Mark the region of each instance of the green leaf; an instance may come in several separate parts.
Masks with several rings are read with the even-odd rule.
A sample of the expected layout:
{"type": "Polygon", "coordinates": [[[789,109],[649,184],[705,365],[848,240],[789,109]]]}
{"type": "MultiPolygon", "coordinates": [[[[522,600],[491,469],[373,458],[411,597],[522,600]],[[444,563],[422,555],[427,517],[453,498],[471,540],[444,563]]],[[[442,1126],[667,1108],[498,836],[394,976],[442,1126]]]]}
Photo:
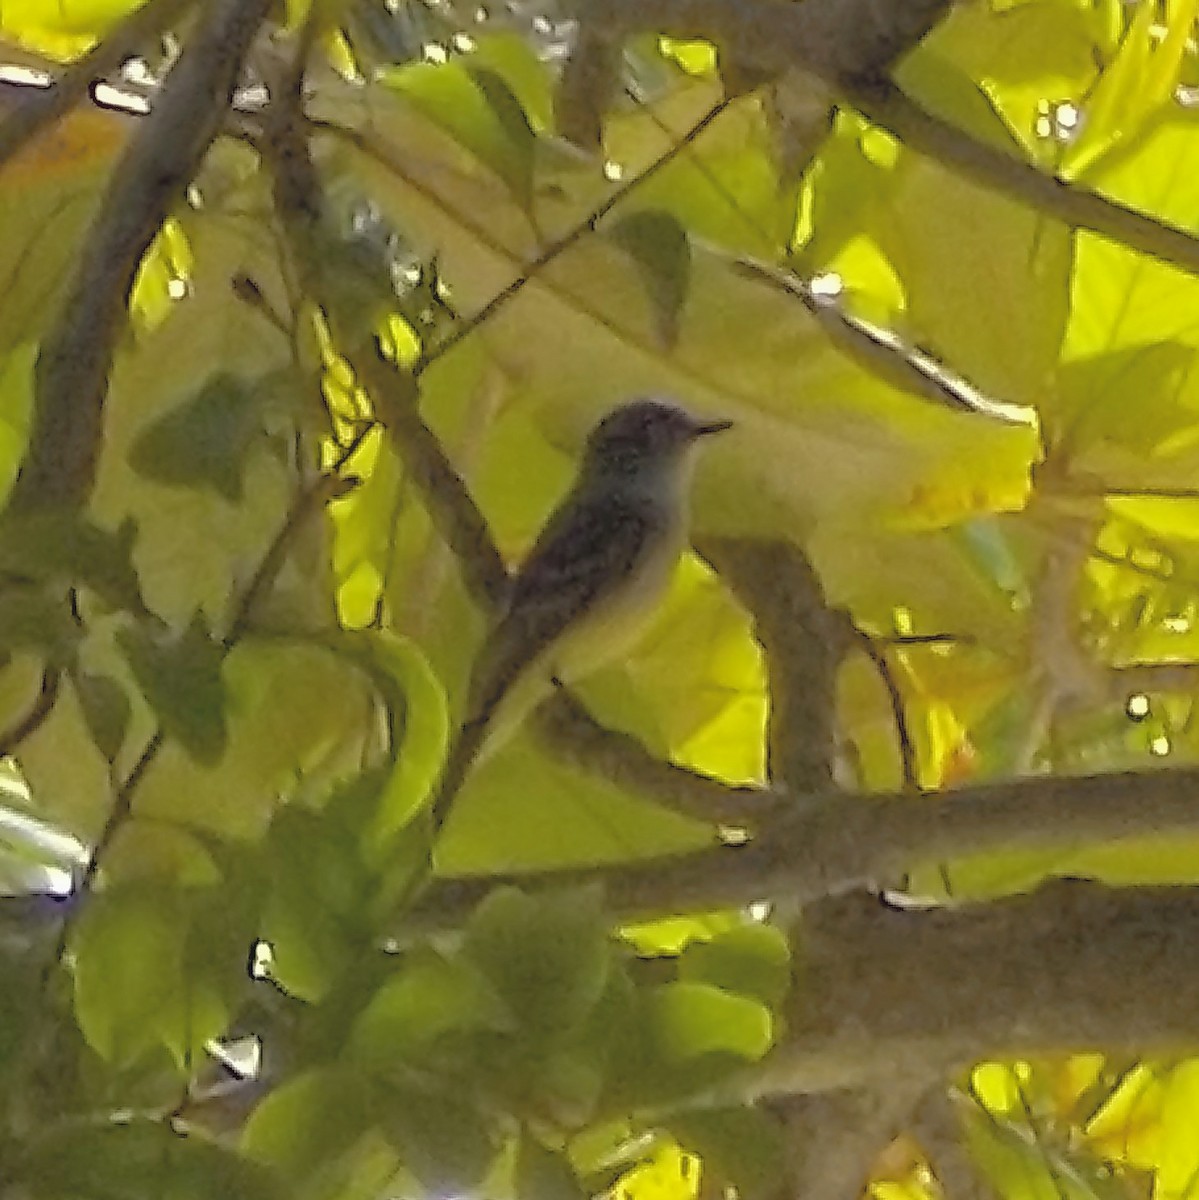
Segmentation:
{"type": "Polygon", "coordinates": [[[566,1155],[545,1146],[526,1130],[520,1140],[515,1169],[516,1194],[523,1200],[581,1200],[590,1194],[579,1182],[566,1155]]]}
{"type": "Polygon", "coordinates": [[[1085,1146],[1060,1150],[1051,1143],[1034,1136],[1020,1123],[992,1117],[975,1111],[967,1122],[967,1141],[972,1157],[988,1180],[1004,1195],[1019,1195],[1035,1200],[1118,1200],[1123,1191],[1122,1180],[1092,1157],[1085,1146]]]}
{"type": "Polygon", "coordinates": [[[1120,142],[1138,132],[1145,121],[1166,105],[1177,82],[1179,65],[1186,52],[1187,38],[1195,18],[1197,0],[1180,0],[1173,8],[1164,38],[1160,34],[1156,10],[1149,5],[1135,11],[1119,49],[1090,94],[1080,132],[1064,155],[1058,174],[1065,180],[1077,179],[1120,142]]]}
{"type": "Polygon", "coordinates": [[[38,651],[49,663],[60,664],[68,659],[82,637],[83,630],[73,617],[66,597],[35,585],[7,584],[0,588],[0,649],[7,652],[38,651]]]}
{"type": "Polygon", "coordinates": [[[767,925],[741,925],[719,934],[709,941],[690,944],[680,957],[678,971],[680,980],[708,984],[757,1000],[773,1010],[777,1010],[790,985],[790,953],[786,938],[779,930],[767,925]]]}
{"type": "Polygon", "coordinates": [[[537,138],[523,107],[502,75],[481,64],[478,59],[468,60],[467,69],[472,79],[507,135],[511,146],[511,153],[505,156],[505,170],[501,172],[517,198],[531,205],[532,193],[534,156],[537,138]]]}
{"type": "Polygon", "coordinates": [[[338,975],[347,968],[367,935],[364,927],[367,881],[352,835],[325,814],[310,813],[294,807],[282,809],[272,824],[265,850],[272,882],[262,916],[261,935],[273,948],[272,978],[289,993],[315,1003],[324,997],[338,975]]]}
{"type": "Polygon", "coordinates": [[[114,762],[124,742],[131,715],[131,704],[123,688],[111,677],[89,673],[80,669],[72,672],[72,682],[75,688],[83,715],[96,746],[110,763],[114,762]]]}
{"type": "Polygon", "coordinates": [[[755,1107],[724,1109],[693,1109],[669,1118],[669,1128],[681,1144],[703,1159],[705,1178],[711,1177],[727,1187],[731,1185],[744,1200],[766,1200],[777,1195],[784,1182],[784,1140],[777,1121],[755,1107]]]}
{"type": "Polygon", "coordinates": [[[441,64],[419,63],[384,72],[380,77],[384,84],[407,97],[420,111],[503,180],[521,206],[527,207],[531,197],[535,136],[519,102],[501,77],[487,68],[471,68],[458,61],[441,64]]]}
{"type": "Polygon", "coordinates": [[[604,993],[613,954],[597,890],[589,889],[530,897],[513,888],[501,888],[492,893],[473,914],[466,930],[464,951],[490,980],[526,1029],[535,1034],[552,1036],[580,1026],[604,993]]]}
{"type": "Polygon", "coordinates": [[[1199,1060],[1193,1059],[1179,1064],[1170,1072],[1163,1099],[1161,1117],[1161,1145],[1155,1182],[1162,1195],[1185,1195],[1199,1171],[1199,1145],[1194,1137],[1196,1106],[1199,1102],[1199,1060]]]}
{"type": "Polygon", "coordinates": [[[513,31],[499,31],[479,36],[469,62],[476,71],[483,68],[500,78],[519,103],[531,127],[538,133],[544,132],[554,125],[553,100],[556,78],[551,64],[540,57],[526,38],[513,31]]]}
{"type": "Polygon", "coordinates": [[[102,893],[94,896],[78,922],[73,935],[75,1002],[76,1018],[87,1041],[104,1059],[125,1064],[160,1043],[163,1019],[182,1021],[179,992],[183,943],[177,898],[141,888],[102,893]]]}
{"type": "Polygon", "coordinates": [[[374,620],[381,593],[396,551],[397,524],[402,508],[401,502],[402,470],[392,443],[380,426],[370,431],[359,448],[345,465],[345,473],[363,480],[359,486],[329,506],[334,532],[332,559],[336,585],[338,617],[343,627],[358,630],[370,625],[374,620]]]}
{"type": "Polygon", "coordinates": [[[15,1182],[24,1185],[37,1200],[61,1200],[68,1196],[81,1200],[115,1200],[119,1197],[153,1196],[161,1200],[212,1200],[216,1195],[234,1200],[282,1200],[283,1194],[266,1172],[229,1150],[205,1140],[200,1134],[176,1132],[168,1122],[140,1120],[91,1128],[72,1122],[37,1139],[24,1161],[18,1163],[15,1182]]]}
{"type": "Polygon", "coordinates": [[[468,1195],[480,1182],[492,1164],[496,1152],[489,1126],[477,1110],[463,1099],[444,1094],[382,1086],[377,1091],[376,1117],[385,1135],[400,1155],[405,1167],[415,1175],[430,1196],[468,1195]]]}
{"type": "Polygon", "coordinates": [[[479,972],[469,963],[443,957],[432,950],[419,951],[377,991],[356,1022],[350,1040],[350,1052],[355,1060],[371,1070],[387,1072],[404,1059],[426,1059],[450,1042],[485,1032],[512,1033],[513,1017],[479,972]]]}
{"type": "MultiPolygon", "coordinates": [[[[32,1036],[30,1027],[38,1015],[38,997],[41,984],[37,956],[0,941],[0,968],[3,972],[3,984],[0,988],[0,1072],[6,1071],[21,1051],[27,1037],[32,1036]]],[[[7,930],[3,930],[3,936],[7,939],[7,930]]]]}
{"type": "Polygon", "coordinates": [[[333,1162],[352,1148],[372,1124],[372,1097],[369,1082],[344,1067],[320,1067],[296,1075],[270,1093],[253,1111],[240,1137],[240,1149],[247,1158],[275,1169],[285,1179],[294,1183],[333,1162]]]}
{"type": "Polygon", "coordinates": [[[142,430],[134,441],[128,457],[131,467],[145,478],[163,484],[184,487],[208,487],[232,503],[242,499],[248,452],[263,435],[260,410],[256,402],[256,389],[244,380],[222,371],[210,379],[189,399],[142,430]]]}
{"type": "MultiPolygon", "coordinates": [[[[159,880],[155,885],[131,885],[93,895],[77,924],[72,937],[76,1019],[87,1041],[105,1060],[126,1065],[159,1045],[168,1048],[181,1067],[226,1025],[227,1011],[221,990],[205,971],[189,971],[186,958],[191,916],[183,894],[164,888],[159,880]]],[[[214,907],[211,893],[204,902],[214,907]]]]}
{"type": "Polygon", "coordinates": [[[678,339],[681,314],[688,295],[691,279],[691,248],[686,230],[674,215],[661,211],[643,211],[624,217],[606,231],[629,255],[637,265],[654,312],[661,344],[667,350],[673,349],[678,339]]]}
{"type": "Polygon", "coordinates": [[[114,532],[101,528],[76,512],[38,510],[16,514],[5,513],[0,522],[0,571],[18,576],[62,585],[88,588],[114,608],[142,615],[147,612],[131,557],[136,535],[136,525],[128,519],[114,532]]]}
{"type": "Polygon", "coordinates": [[[164,730],[179,741],[196,761],[211,765],[220,760],[226,745],[226,688],[221,671],[226,649],[210,635],[204,618],[198,614],[186,630],[172,641],[154,637],[139,625],[118,630],[117,640],[147,701],[162,723],[164,730]]]}
{"type": "Polygon", "coordinates": [[[644,1016],[651,1044],[665,1062],[679,1064],[708,1055],[732,1055],[751,1062],[760,1059],[770,1047],[773,1035],[773,1023],[769,1010],[760,1003],[705,983],[677,982],[651,989],[643,997],[644,1016]]]}
{"type": "Polygon", "coordinates": [[[0,506],[6,502],[26,448],[34,402],[34,370],[38,348],[31,344],[22,344],[5,353],[0,340],[0,506]]]}
{"type": "Polygon", "coordinates": [[[375,680],[381,680],[388,705],[394,765],[381,794],[376,817],[366,834],[365,849],[377,866],[385,859],[396,834],[426,802],[440,772],[450,734],[448,704],[444,688],[416,643],[385,631],[372,630],[348,636],[375,680]]]}
{"type": "Polygon", "coordinates": [[[261,840],[280,805],[280,797],[322,801],[336,782],[357,777],[364,754],[373,754],[377,736],[371,690],[364,674],[314,641],[273,638],[246,638],[229,652],[221,675],[228,685],[229,749],[217,765],[205,766],[171,743],[158,758],[138,791],[138,813],[209,831],[225,838],[261,840]]]}

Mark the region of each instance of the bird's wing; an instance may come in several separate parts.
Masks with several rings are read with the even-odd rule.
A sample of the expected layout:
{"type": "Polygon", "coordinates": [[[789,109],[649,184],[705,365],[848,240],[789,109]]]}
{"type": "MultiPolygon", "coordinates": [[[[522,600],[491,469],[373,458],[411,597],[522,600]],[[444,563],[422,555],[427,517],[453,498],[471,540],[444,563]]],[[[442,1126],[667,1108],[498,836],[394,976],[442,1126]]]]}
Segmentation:
{"type": "Polygon", "coordinates": [[[593,500],[575,495],[562,504],[547,524],[515,577],[509,607],[489,638],[472,680],[471,712],[476,717],[488,717],[527,664],[533,662],[567,627],[625,581],[646,549],[651,520],[645,506],[604,495],[593,500]]]}

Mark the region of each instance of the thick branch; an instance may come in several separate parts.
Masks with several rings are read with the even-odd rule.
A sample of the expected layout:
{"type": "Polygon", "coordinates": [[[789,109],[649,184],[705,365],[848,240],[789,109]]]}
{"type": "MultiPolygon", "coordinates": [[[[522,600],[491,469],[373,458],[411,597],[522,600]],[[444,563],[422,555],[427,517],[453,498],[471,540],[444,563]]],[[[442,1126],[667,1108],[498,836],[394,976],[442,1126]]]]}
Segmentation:
{"type": "Polygon", "coordinates": [[[912,1129],[940,1186],[942,1195],[957,1200],[1000,1200],[988,1181],[971,1160],[963,1143],[960,1109],[968,1099],[942,1084],[930,1090],[919,1106],[912,1129]]]}
{"type": "Polygon", "coordinates": [[[908,795],[852,796],[841,793],[778,799],[788,814],[773,819],[756,838],[744,845],[717,845],[696,852],[616,867],[445,881],[431,889],[419,906],[405,917],[405,934],[458,925],[491,887],[503,882],[531,888],[594,880],[604,884],[613,915],[628,918],[745,905],[761,899],[791,899],[805,903],[880,884],[920,864],[1003,850],[1067,848],[1137,837],[1199,834],[1199,768],[1071,777],[1044,777],[985,784],[918,799],[908,795]]]}
{"type": "Polygon", "coordinates": [[[1193,951],[1199,934],[1199,888],[1110,889],[1090,883],[1058,882],[1027,896],[955,911],[897,912],[863,896],[830,905],[808,947],[802,986],[796,989],[787,1041],[742,1081],[737,1093],[753,1096],[823,1091],[873,1080],[901,1078],[933,1061],[967,1065],[985,1056],[1014,1058],[1102,1049],[1144,1055],[1192,1054],[1199,1043],[1199,968],[1193,951]]]}
{"type": "Polygon", "coordinates": [[[158,94],[153,109],[117,165],[99,211],[83,247],[81,260],[59,319],[43,345],[37,362],[35,419],[29,450],[12,496],[13,507],[85,504],[91,490],[103,437],[103,409],[112,359],[125,319],[127,302],[140,262],[173,205],[180,200],[230,105],[244,55],[272,0],[223,0],[208,7],[208,19],[192,38],[158,94]]]}
{"type": "Polygon", "coordinates": [[[781,1103],[792,1158],[788,1181],[788,1194],[796,1200],[853,1200],[864,1193],[874,1161],[902,1129],[925,1086],[926,1075],[883,1079],[875,1086],[826,1094],[789,1097],[781,1103]]]}
{"type": "Polygon", "coordinates": [[[826,79],[879,77],[932,30],[950,8],[953,0],[908,0],[902,5],[883,0],[806,0],[800,5],[777,0],[589,0],[584,11],[587,24],[617,39],[637,31],[658,30],[680,37],[700,37],[715,42],[727,56],[776,73],[800,66],[826,79]]]}

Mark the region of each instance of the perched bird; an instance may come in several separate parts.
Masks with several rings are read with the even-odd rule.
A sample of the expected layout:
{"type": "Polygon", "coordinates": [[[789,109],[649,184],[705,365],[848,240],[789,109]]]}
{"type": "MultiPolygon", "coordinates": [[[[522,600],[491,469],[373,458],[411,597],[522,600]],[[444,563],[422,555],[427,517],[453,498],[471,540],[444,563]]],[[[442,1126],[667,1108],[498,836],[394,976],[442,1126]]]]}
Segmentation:
{"type": "Polygon", "coordinates": [[[450,749],[432,804],[433,831],[441,827],[456,794],[480,753],[547,696],[552,686],[575,679],[620,656],[636,639],[653,615],[687,540],[688,492],[695,447],[701,438],[731,428],[729,420],[703,421],[671,401],[642,398],[612,410],[590,432],[574,484],[549,519],[514,578],[507,600],[474,665],[464,723],[450,749]]]}

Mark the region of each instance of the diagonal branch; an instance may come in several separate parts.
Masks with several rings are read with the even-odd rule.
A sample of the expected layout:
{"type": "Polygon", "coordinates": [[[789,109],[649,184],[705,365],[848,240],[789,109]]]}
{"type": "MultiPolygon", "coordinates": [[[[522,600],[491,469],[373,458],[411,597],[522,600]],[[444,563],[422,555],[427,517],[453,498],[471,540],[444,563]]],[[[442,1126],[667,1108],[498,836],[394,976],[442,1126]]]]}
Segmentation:
{"type": "Polygon", "coordinates": [[[1076,228],[1092,231],[1124,246],[1190,272],[1199,272],[1199,240],[1185,231],[1084,188],[1067,183],[1010,154],[972,138],[958,128],[928,112],[891,84],[852,83],[842,86],[847,97],[867,118],[891,132],[909,149],[924,154],[963,175],[1076,228]]]}
{"type": "Polygon", "coordinates": [[[271,0],[222,0],[207,7],[207,20],[194,34],[160,91],[152,111],[118,163],[89,234],[59,319],[43,344],[37,361],[35,415],[29,449],[11,498],[13,508],[84,505],[91,492],[103,437],[103,410],[112,360],[125,320],[128,297],[140,262],[173,205],[178,202],[220,126],[231,101],[244,57],[257,30],[271,7],[271,0]]]}
{"type": "Polygon", "coordinates": [[[30,92],[0,125],[0,168],[24,147],[37,133],[61,119],[72,107],[84,98],[95,81],[113,72],[145,42],[167,28],[192,6],[196,0],[147,0],[86,54],[63,71],[48,88],[30,92]]]}
{"type": "Polygon", "coordinates": [[[711,40],[731,55],[776,73],[800,67],[829,83],[868,118],[893,133],[907,147],[1076,228],[1088,229],[1137,251],[1192,272],[1199,271],[1199,240],[1182,230],[1077,185],[1067,183],[1010,154],[979,141],[928,112],[886,80],[887,72],[937,24],[951,6],[950,0],[921,0],[903,5],[874,0],[806,0],[801,5],[762,0],[589,0],[586,8],[588,27],[617,42],[636,32],[654,31],[711,40]]]}

